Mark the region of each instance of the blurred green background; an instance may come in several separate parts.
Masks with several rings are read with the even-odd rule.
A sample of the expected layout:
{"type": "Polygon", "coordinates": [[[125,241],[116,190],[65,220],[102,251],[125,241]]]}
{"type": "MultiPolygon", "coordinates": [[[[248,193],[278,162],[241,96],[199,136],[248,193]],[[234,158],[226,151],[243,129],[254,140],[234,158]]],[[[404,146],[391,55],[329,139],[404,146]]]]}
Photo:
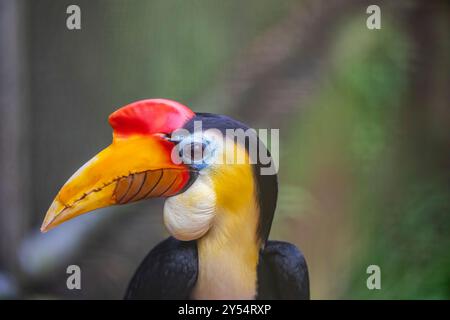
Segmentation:
{"type": "Polygon", "coordinates": [[[293,242],[303,250],[309,265],[312,299],[450,299],[450,5],[445,1],[376,1],[381,8],[382,30],[368,30],[366,25],[368,1],[310,0],[255,0],[63,1],[22,1],[0,0],[0,175],[0,298],[120,299],[137,266],[150,249],[167,235],[162,222],[162,202],[147,202],[106,209],[80,217],[43,236],[38,230],[48,206],[64,181],[83,163],[112,140],[107,116],[120,106],[142,98],[162,97],[177,100],[198,111],[228,114],[256,128],[280,128],[280,193],[271,238],[293,242]],[[66,267],[71,264],[80,265],[82,272],[82,291],[66,289],[66,267]],[[71,31],[66,28],[66,7],[75,3],[81,7],[81,30],[71,31]],[[368,290],[366,268],[373,263],[381,268],[381,290],[368,290]]]}

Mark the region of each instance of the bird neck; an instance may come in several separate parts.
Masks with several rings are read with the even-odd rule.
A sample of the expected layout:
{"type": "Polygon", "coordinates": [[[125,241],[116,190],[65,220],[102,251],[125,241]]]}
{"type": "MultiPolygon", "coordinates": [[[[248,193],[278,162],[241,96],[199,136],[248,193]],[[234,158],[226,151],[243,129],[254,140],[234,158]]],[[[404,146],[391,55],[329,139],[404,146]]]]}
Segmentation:
{"type": "Polygon", "coordinates": [[[203,237],[197,241],[198,250],[199,268],[197,283],[193,293],[193,299],[254,299],[256,294],[257,276],[257,267],[259,255],[259,243],[257,239],[257,226],[258,214],[255,208],[249,208],[248,211],[241,212],[242,220],[238,221],[230,217],[230,213],[222,212],[217,212],[217,221],[214,227],[203,237]]]}
{"type": "MultiPolygon", "coordinates": [[[[254,299],[257,291],[257,267],[261,242],[257,231],[259,220],[259,207],[256,201],[254,183],[250,171],[248,179],[241,179],[241,184],[234,189],[236,193],[232,198],[218,199],[213,226],[204,236],[197,241],[199,270],[197,282],[193,292],[192,298],[197,299],[254,299]]],[[[229,188],[227,195],[231,196],[229,188]]]]}

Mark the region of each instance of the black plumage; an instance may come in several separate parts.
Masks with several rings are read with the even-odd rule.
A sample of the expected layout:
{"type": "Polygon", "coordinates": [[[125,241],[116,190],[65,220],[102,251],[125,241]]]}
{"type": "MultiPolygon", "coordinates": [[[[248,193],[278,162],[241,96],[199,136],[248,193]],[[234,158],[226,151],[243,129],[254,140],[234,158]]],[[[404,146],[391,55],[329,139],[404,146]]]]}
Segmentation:
{"type": "Polygon", "coordinates": [[[198,261],[197,246],[195,241],[179,241],[171,236],[154,247],[140,265],[132,279],[125,295],[125,299],[189,299],[190,293],[196,282],[198,271],[198,261]]]}
{"type": "Polygon", "coordinates": [[[306,261],[301,251],[294,245],[286,242],[278,241],[268,241],[265,248],[260,254],[260,258],[258,266],[258,299],[263,299],[306,300],[310,298],[309,281],[309,276],[306,261]]]}
{"type": "MultiPolygon", "coordinates": [[[[195,241],[179,241],[170,236],[154,248],[142,262],[132,279],[126,292],[125,299],[189,299],[192,290],[196,282],[198,271],[198,265],[197,246],[195,241]]],[[[266,246],[260,253],[258,268],[258,278],[256,299],[309,299],[309,277],[306,262],[303,255],[294,245],[279,241],[268,241],[266,246]]]]}

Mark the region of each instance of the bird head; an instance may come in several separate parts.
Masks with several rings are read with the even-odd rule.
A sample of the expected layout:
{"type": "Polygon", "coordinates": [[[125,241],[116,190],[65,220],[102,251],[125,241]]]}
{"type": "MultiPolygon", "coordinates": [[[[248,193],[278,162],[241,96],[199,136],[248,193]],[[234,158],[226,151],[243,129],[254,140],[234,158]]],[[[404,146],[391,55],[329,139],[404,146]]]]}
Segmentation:
{"type": "MultiPolygon", "coordinates": [[[[109,206],[125,204],[150,198],[163,197],[167,198],[164,207],[164,222],[171,235],[181,240],[194,240],[202,237],[215,225],[221,225],[218,221],[226,219],[237,225],[245,217],[242,213],[250,204],[258,209],[258,238],[263,242],[267,239],[275,207],[277,192],[276,175],[261,175],[259,171],[260,164],[257,160],[252,163],[247,145],[225,137],[226,130],[248,129],[244,124],[225,116],[192,112],[188,107],[177,102],[164,99],[149,99],[135,102],[121,108],[110,115],[109,122],[113,129],[113,139],[111,144],[96,155],[75,172],[62,187],[49,208],[42,224],[41,231],[45,232],[66,221],[93,210],[109,206]]],[[[246,141],[253,138],[259,141],[255,134],[251,134],[246,141]]]]}

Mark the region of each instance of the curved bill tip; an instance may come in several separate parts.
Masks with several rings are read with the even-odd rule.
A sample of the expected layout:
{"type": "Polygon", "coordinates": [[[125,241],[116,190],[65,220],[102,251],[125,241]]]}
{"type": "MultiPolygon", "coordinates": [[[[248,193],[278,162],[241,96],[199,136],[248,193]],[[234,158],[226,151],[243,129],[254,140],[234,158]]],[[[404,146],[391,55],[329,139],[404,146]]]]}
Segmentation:
{"type": "Polygon", "coordinates": [[[45,233],[58,225],[64,221],[58,221],[58,217],[60,217],[63,212],[68,208],[57,199],[55,199],[47,211],[46,215],[40,229],[41,233],[45,233]]]}

